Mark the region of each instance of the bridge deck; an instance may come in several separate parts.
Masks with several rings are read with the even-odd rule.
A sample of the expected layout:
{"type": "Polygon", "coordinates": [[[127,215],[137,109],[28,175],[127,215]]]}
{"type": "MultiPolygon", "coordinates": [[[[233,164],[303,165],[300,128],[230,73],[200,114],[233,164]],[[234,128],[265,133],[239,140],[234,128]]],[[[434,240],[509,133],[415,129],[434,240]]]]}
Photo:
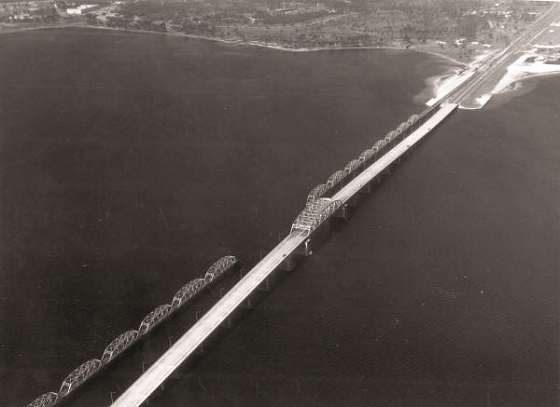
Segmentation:
{"type": "MultiPolygon", "coordinates": [[[[307,232],[301,231],[293,231],[269,253],[198,321],[133,384],[113,403],[111,407],[138,407],[217,329],[270,274],[279,267],[281,263],[303,243],[307,237],[307,232]]],[[[449,115],[458,105],[444,105],[429,119],[414,132],[364,171],[338,192],[333,198],[346,202],[363,187],[407,151],[449,115]]]]}

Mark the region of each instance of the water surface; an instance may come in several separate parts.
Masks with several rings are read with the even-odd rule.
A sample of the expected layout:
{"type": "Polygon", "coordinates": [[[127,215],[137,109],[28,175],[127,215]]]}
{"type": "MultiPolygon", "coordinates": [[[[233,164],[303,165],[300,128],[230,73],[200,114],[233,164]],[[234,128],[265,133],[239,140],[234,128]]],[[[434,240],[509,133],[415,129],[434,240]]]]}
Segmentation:
{"type": "MultiPolygon", "coordinates": [[[[439,60],[421,54],[363,50],[293,53],[162,36],[80,30],[49,30],[0,36],[0,107],[1,261],[0,405],[24,405],[43,392],[56,389],[67,373],[87,359],[97,357],[114,336],[137,325],[149,310],[169,300],[175,291],[223,254],[236,254],[248,267],[271,247],[301,209],[308,191],[422,106],[414,102],[426,78],[449,68],[439,60]]],[[[560,182],[557,176],[560,162],[558,78],[540,80],[534,91],[481,112],[458,112],[431,136],[359,209],[309,261],[278,286],[265,301],[213,347],[205,358],[152,403],[159,405],[297,405],[478,406],[483,405],[556,406],[557,363],[560,182]]],[[[121,392],[127,383],[120,373],[142,367],[133,356],[105,374],[67,404],[107,405],[110,391],[121,392]]],[[[149,353],[154,346],[147,342],[136,353],[149,353]]]]}

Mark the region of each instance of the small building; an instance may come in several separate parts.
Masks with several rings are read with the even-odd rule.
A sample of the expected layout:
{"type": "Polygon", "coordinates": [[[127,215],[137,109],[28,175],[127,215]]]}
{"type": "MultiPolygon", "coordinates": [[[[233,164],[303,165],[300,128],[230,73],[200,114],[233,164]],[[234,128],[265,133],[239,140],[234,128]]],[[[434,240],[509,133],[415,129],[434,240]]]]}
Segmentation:
{"type": "Polygon", "coordinates": [[[67,8],[65,12],[69,15],[82,15],[87,13],[88,12],[93,11],[101,7],[99,5],[91,4],[85,4],[79,6],[75,8],[67,8]]]}

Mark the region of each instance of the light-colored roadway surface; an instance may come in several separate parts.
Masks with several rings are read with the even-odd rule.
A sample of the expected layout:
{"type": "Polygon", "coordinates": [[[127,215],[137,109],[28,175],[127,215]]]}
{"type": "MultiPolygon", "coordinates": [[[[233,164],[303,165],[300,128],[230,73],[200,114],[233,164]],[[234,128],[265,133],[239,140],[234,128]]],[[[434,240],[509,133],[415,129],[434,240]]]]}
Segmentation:
{"type": "Polygon", "coordinates": [[[524,50],[531,42],[548,28],[550,24],[554,22],[560,18],[560,4],[555,4],[528,28],[527,31],[515,39],[508,47],[492,56],[476,74],[473,78],[457,89],[448,100],[453,103],[459,103],[461,108],[474,109],[481,107],[477,99],[487,93],[498,83],[506,72],[508,66],[512,64],[518,57],[518,53],[524,50]]]}
{"type": "MultiPolygon", "coordinates": [[[[194,353],[197,349],[247,298],[262,282],[280,266],[283,260],[296,250],[307,238],[307,233],[302,231],[295,231],[286,237],[200,319],[134,383],[113,403],[111,407],[138,407],[190,356],[194,353]]],[[[345,203],[369,182],[407,151],[442,121],[458,106],[448,104],[442,106],[437,112],[414,132],[388,152],[340,190],[333,198],[340,200],[345,203]]]]}

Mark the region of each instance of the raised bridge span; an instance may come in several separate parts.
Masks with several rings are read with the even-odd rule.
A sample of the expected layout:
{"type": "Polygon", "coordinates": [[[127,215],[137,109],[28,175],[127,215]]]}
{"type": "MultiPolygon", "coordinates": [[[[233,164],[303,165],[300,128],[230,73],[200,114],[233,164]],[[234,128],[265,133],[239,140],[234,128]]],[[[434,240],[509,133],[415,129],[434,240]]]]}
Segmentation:
{"type": "MultiPolygon", "coordinates": [[[[285,238],[256,265],[201,318],[135,382],[113,403],[111,407],[136,407],[142,405],[164,382],[180,366],[233,314],[265,280],[298,250],[321,224],[342,211],[347,203],[411,149],[416,144],[428,134],[457,108],[457,104],[441,104],[430,117],[401,141],[379,158],[356,175],[329,198],[320,197],[308,199],[306,207],[295,220],[289,235],[285,238]]],[[[354,160],[346,167],[351,169],[366,161],[354,160]]],[[[327,182],[337,179],[336,172],[327,182]]]]}

